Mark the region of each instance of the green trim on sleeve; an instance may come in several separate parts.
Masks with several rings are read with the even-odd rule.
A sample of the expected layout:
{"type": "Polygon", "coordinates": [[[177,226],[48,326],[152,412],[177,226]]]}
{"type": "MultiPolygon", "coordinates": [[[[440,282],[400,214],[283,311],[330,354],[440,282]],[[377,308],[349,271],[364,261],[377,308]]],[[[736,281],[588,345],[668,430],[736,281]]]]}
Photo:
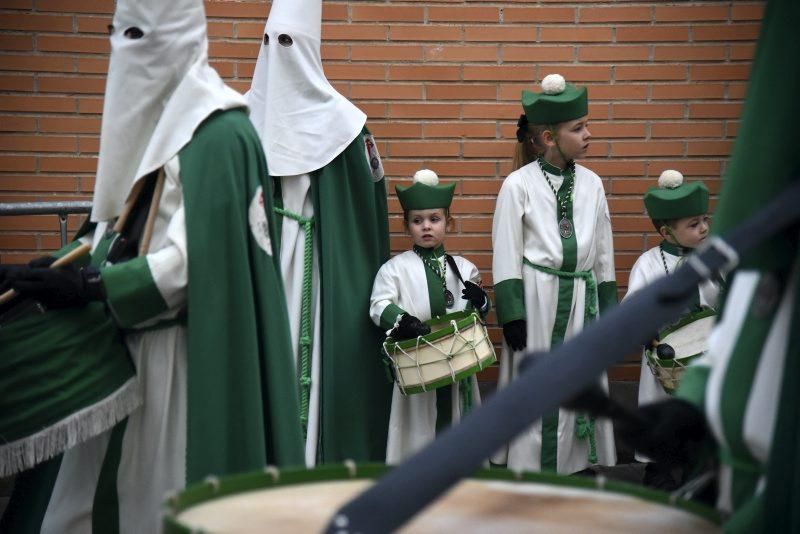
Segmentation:
{"type": "Polygon", "coordinates": [[[167,304],[156,286],[145,257],[141,256],[127,262],[102,268],[101,273],[109,304],[120,326],[124,328],[129,328],[168,309],[167,304]]]}
{"type": "Polygon", "coordinates": [[[393,328],[397,319],[398,315],[406,313],[406,311],[401,308],[393,303],[389,303],[384,310],[381,315],[380,320],[380,327],[384,330],[389,330],[393,328]]]}
{"type": "Polygon", "coordinates": [[[602,315],[618,304],[617,297],[617,285],[615,281],[607,281],[599,283],[597,288],[598,296],[599,315],[602,315]]]}
{"type": "Polygon", "coordinates": [[[687,401],[695,405],[702,410],[704,410],[704,403],[706,386],[710,373],[710,368],[705,365],[690,365],[684,371],[682,375],[679,387],[674,394],[676,397],[687,401]]]}
{"type": "Polygon", "coordinates": [[[524,303],[524,289],[522,279],[507,279],[494,285],[496,310],[499,324],[502,325],[514,320],[521,319],[526,319],[526,315],[524,303]]]}

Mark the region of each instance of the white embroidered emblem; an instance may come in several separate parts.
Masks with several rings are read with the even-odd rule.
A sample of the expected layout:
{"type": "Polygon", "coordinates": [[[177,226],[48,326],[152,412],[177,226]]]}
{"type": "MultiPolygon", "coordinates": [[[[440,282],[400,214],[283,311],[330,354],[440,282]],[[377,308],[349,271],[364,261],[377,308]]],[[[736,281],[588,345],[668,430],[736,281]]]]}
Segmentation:
{"type": "Polygon", "coordinates": [[[263,193],[263,188],[259,185],[249,206],[248,219],[252,235],[259,246],[269,255],[273,255],[269,229],[269,223],[265,209],[263,193]]]}
{"type": "Polygon", "coordinates": [[[364,134],[365,151],[365,155],[373,177],[373,182],[378,182],[384,178],[384,171],[381,159],[374,138],[371,134],[368,135],[364,134]]]}

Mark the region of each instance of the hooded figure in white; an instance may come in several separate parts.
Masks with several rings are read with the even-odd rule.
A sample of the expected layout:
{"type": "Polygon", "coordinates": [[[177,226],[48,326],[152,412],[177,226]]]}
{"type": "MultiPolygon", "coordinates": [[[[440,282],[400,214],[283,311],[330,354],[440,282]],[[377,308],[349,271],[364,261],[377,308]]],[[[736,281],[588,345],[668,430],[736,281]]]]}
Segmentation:
{"type": "Polygon", "coordinates": [[[218,475],[260,467],[268,463],[301,463],[301,444],[294,387],[277,399],[269,399],[258,374],[241,370],[267,366],[274,377],[290,384],[293,370],[288,356],[282,372],[275,367],[268,344],[283,341],[276,352],[289,353],[289,334],[278,266],[271,248],[271,203],[261,193],[269,188],[260,141],[247,118],[245,98],[226,86],[208,63],[205,13],[202,0],[118,0],[111,30],[111,48],[92,221],[97,225],[80,240],[92,244],[92,264],[98,268],[104,288],[102,297],[125,335],[142,389],[143,407],[108,432],[70,450],[60,458],[21,477],[19,487],[33,488],[48,506],[37,508],[30,497],[14,495],[0,530],[18,531],[21,524],[47,533],[158,532],[161,526],[161,508],[166,495],[213,472],[218,475]],[[287,442],[296,435],[295,453],[282,456],[262,425],[275,432],[276,422],[267,420],[265,403],[293,411],[287,442]],[[127,221],[149,213],[154,217],[149,247],[143,235],[115,222],[129,199],[139,199],[127,221]],[[254,315],[265,320],[245,327],[269,337],[267,342],[253,338],[254,350],[237,350],[237,343],[249,337],[236,329],[254,315]],[[228,374],[230,383],[216,382],[198,395],[198,385],[228,374]],[[214,426],[220,427],[211,437],[197,435],[214,426]],[[154,186],[156,171],[163,176],[163,186],[154,186]],[[155,200],[143,200],[139,192],[149,191],[155,200]],[[122,244],[140,240],[132,252],[122,244]],[[233,324],[223,329],[216,328],[228,318],[233,324]],[[201,354],[205,344],[214,354],[201,354]],[[238,390],[254,392],[248,399],[238,390]],[[193,326],[206,319],[210,326],[193,326]],[[239,424],[225,429],[234,418],[239,424]],[[282,329],[272,333],[270,323],[282,329]],[[269,309],[258,306],[271,300],[269,309]]]}
{"type": "Polygon", "coordinates": [[[301,391],[301,418],[306,434],[306,465],[311,466],[320,461],[338,461],[348,458],[382,461],[391,392],[378,359],[379,335],[368,319],[368,307],[372,278],[388,255],[388,234],[386,200],[383,172],[375,142],[365,127],[366,115],[333,88],[324,75],[320,54],[321,0],[274,0],[269,13],[250,91],[246,94],[253,123],[261,138],[270,173],[277,183],[276,205],[282,208],[281,262],[301,391]]]}

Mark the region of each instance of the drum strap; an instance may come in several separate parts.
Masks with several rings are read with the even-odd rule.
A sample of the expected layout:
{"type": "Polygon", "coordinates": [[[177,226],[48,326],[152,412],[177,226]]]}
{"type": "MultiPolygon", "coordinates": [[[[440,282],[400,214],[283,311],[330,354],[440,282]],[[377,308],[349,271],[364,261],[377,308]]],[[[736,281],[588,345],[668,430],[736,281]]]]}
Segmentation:
{"type": "Polygon", "coordinates": [[[454,259],[451,255],[445,253],[445,257],[448,264],[457,278],[461,283],[465,287],[466,287],[465,283],[454,259]]]}
{"type": "Polygon", "coordinates": [[[299,341],[300,349],[299,359],[300,407],[300,417],[304,439],[307,434],[311,385],[311,363],[312,327],[311,320],[313,268],[313,217],[307,217],[276,206],[274,210],[277,214],[295,220],[303,228],[304,238],[303,272],[300,316],[300,337],[299,341]]]}

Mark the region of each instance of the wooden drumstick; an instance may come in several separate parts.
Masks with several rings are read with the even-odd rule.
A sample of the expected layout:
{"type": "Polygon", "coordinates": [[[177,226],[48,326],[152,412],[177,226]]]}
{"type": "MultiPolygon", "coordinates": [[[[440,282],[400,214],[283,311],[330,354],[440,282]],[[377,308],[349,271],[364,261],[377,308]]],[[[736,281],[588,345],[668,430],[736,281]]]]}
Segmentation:
{"type": "Polygon", "coordinates": [[[139,257],[147,254],[152,236],[154,225],[158,210],[159,205],[165,182],[165,176],[164,169],[160,168],[156,180],[156,181],[149,211],[145,224],[139,249],[139,257]]]}
{"type": "MultiPolygon", "coordinates": [[[[87,243],[83,243],[63,256],[57,259],[51,264],[49,268],[55,268],[72,263],[72,262],[91,251],[91,244],[87,243]]],[[[5,303],[16,297],[17,293],[15,289],[11,289],[0,295],[0,305],[5,303]]]]}
{"type": "Polygon", "coordinates": [[[113,227],[113,231],[117,233],[121,232],[129,215],[132,210],[144,184],[145,180],[144,178],[137,181],[132,188],[116,222],[113,227]]]}

